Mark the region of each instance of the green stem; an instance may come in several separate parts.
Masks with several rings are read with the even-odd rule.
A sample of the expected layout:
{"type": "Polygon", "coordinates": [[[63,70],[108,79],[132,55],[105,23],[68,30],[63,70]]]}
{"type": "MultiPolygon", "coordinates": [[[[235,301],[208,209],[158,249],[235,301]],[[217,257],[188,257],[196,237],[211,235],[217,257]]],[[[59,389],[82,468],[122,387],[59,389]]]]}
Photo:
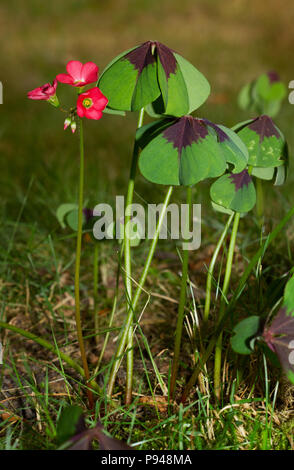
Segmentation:
{"type": "MultiPolygon", "coordinates": [[[[28,339],[33,341],[48,350],[52,352],[66,363],[82,376],[80,377],[86,378],[85,375],[84,369],[71,358],[58,349],[55,348],[51,343],[44,339],[34,334],[17,327],[6,322],[0,321],[0,328],[7,329],[16,333],[28,339]]],[[[89,383],[89,386],[98,393],[100,394],[102,393],[96,382],[92,381],[94,382],[89,383]]]]}
{"type": "Polygon", "coordinates": [[[99,266],[99,246],[97,240],[95,243],[94,250],[93,271],[93,286],[94,308],[94,327],[95,339],[96,345],[98,342],[99,323],[98,306],[98,288],[99,266]]]}
{"type": "Polygon", "coordinates": [[[119,260],[117,269],[116,280],[115,294],[113,302],[112,309],[109,321],[108,330],[109,330],[106,334],[103,345],[98,362],[96,368],[94,375],[98,373],[105,351],[107,346],[110,334],[110,331],[112,327],[115,313],[116,311],[117,303],[119,288],[119,281],[121,265],[121,261],[123,250],[123,243],[122,246],[119,256],[119,260]]]}
{"type": "Polygon", "coordinates": [[[262,227],[264,223],[264,200],[263,187],[263,183],[261,179],[257,178],[256,179],[256,209],[257,219],[260,227],[262,227]]]}
{"type": "Polygon", "coordinates": [[[108,388],[108,396],[112,395],[113,390],[117,373],[119,369],[121,360],[125,350],[129,329],[132,324],[135,310],[141,295],[156,247],[161,229],[165,216],[168,204],[173,190],[173,186],[170,186],[167,192],[159,218],[154,236],[148,254],[139,282],[127,314],[127,318],[123,327],[119,343],[114,357],[114,361],[109,379],[108,388]]]}
{"type": "MultiPolygon", "coordinates": [[[[175,393],[175,387],[179,365],[179,360],[182,336],[184,317],[185,308],[187,296],[188,263],[189,259],[189,250],[187,249],[183,251],[182,270],[182,274],[180,296],[178,311],[175,340],[173,360],[171,375],[170,388],[170,394],[173,400],[175,393]]],[[[185,225],[185,232],[183,235],[184,240],[188,240],[190,226],[192,206],[192,188],[187,186],[187,194],[186,203],[188,206],[188,216],[185,225]]]]}
{"type": "MultiPolygon", "coordinates": [[[[223,285],[221,302],[218,323],[222,320],[225,313],[227,302],[226,298],[230,282],[236,240],[240,218],[240,213],[236,213],[234,219],[228,254],[226,266],[225,276],[223,285]]],[[[214,375],[214,390],[217,398],[220,399],[221,389],[221,365],[222,343],[222,332],[218,338],[216,344],[215,352],[214,375]]]]}
{"type": "Polygon", "coordinates": [[[209,268],[207,275],[206,291],[205,304],[204,315],[203,319],[204,325],[208,323],[207,322],[209,317],[211,300],[211,290],[213,275],[215,264],[221,248],[223,244],[229,228],[234,217],[234,213],[230,215],[230,216],[219,239],[215,249],[210,263],[209,268]]]}
{"type": "MultiPolygon", "coordinates": [[[[77,239],[76,252],[75,275],[75,315],[76,329],[80,351],[85,378],[87,382],[90,377],[84,344],[81,322],[80,303],[80,264],[81,256],[82,234],[83,210],[83,200],[84,178],[84,147],[83,124],[82,119],[79,119],[80,127],[80,161],[79,184],[78,213],[78,222],[77,239]]],[[[87,390],[89,405],[92,410],[94,403],[93,396],[91,390],[87,390]]]]}
{"type": "MultiPolygon", "coordinates": [[[[126,202],[124,226],[124,256],[125,278],[126,294],[128,307],[132,300],[132,283],[131,260],[131,241],[129,235],[129,227],[131,219],[131,206],[133,202],[134,187],[139,153],[139,147],[137,141],[135,140],[129,179],[126,202]]],[[[126,404],[130,404],[132,397],[133,369],[133,335],[132,326],[131,324],[128,333],[128,342],[127,365],[126,401],[126,404]]],[[[139,115],[137,128],[139,129],[143,125],[144,113],[144,108],[142,108],[139,115]]]]}

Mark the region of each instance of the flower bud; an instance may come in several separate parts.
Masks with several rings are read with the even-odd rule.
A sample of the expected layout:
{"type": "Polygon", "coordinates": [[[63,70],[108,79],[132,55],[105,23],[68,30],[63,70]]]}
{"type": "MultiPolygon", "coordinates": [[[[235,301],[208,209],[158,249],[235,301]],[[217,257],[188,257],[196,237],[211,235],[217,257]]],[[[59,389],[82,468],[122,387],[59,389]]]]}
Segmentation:
{"type": "Polygon", "coordinates": [[[71,117],[70,119],[69,117],[65,119],[64,124],[64,130],[65,130],[67,129],[70,124],[71,126],[71,117]]]}
{"type": "Polygon", "coordinates": [[[72,133],[75,133],[77,126],[76,122],[73,120],[71,122],[71,129],[72,133]]]}

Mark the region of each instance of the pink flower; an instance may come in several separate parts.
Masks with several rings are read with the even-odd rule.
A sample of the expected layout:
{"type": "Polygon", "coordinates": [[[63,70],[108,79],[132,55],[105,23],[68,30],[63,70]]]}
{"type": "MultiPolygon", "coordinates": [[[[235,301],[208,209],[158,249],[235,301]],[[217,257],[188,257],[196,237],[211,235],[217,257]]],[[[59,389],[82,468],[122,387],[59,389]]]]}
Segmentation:
{"type": "Polygon", "coordinates": [[[72,86],[81,87],[94,82],[98,81],[98,66],[92,62],[88,62],[83,65],[81,62],[72,60],[73,61],[69,61],[66,67],[68,74],[58,74],[56,78],[59,82],[72,85],[72,86]]]}
{"type": "Polygon", "coordinates": [[[98,87],[95,87],[79,95],[77,103],[77,113],[79,117],[85,117],[89,119],[93,119],[98,120],[102,117],[102,112],[105,108],[108,102],[108,100],[102,93],[98,87]]]}
{"type": "Polygon", "coordinates": [[[53,103],[56,103],[56,99],[58,103],[58,101],[56,96],[57,80],[55,79],[52,84],[48,83],[31,91],[27,94],[29,99],[38,100],[49,100],[53,103]]]}

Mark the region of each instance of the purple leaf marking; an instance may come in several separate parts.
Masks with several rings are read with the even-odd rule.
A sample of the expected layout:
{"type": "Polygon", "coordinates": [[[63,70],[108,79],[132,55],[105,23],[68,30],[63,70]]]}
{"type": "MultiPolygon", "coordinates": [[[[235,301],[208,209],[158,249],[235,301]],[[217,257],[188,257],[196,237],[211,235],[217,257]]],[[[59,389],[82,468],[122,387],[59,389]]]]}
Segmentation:
{"type": "Polygon", "coordinates": [[[147,41],[140,46],[135,49],[127,54],[124,58],[128,60],[138,71],[140,75],[144,69],[149,65],[155,63],[157,54],[159,58],[165,73],[167,80],[171,73],[175,73],[177,68],[177,63],[172,50],[161,43],[156,41],[147,41]]]}
{"type": "Polygon", "coordinates": [[[216,133],[217,134],[219,143],[221,143],[225,141],[226,140],[230,140],[229,137],[220,127],[213,123],[208,120],[204,119],[203,121],[209,126],[213,128],[216,133]]]}
{"type": "Polygon", "coordinates": [[[243,171],[237,174],[230,174],[229,177],[232,181],[235,186],[236,191],[240,190],[241,189],[246,185],[248,187],[252,180],[251,177],[246,169],[243,170],[243,171]]]}
{"type": "Polygon", "coordinates": [[[150,41],[144,43],[143,44],[127,54],[124,58],[125,59],[129,60],[130,63],[138,70],[139,74],[140,75],[145,67],[146,67],[151,64],[155,63],[155,57],[152,53],[152,45],[155,44],[150,41]]]}
{"type": "Polygon", "coordinates": [[[267,75],[271,84],[277,82],[281,81],[280,80],[280,77],[277,72],[272,70],[272,71],[267,72],[267,75]]]}
{"type": "Polygon", "coordinates": [[[208,135],[208,131],[203,120],[197,119],[190,116],[184,116],[176,121],[176,123],[172,125],[165,130],[163,134],[164,138],[169,142],[173,143],[174,148],[178,150],[179,156],[180,158],[183,148],[191,145],[193,142],[197,142],[202,139],[204,139],[208,135]]]}
{"type": "Polygon", "coordinates": [[[171,73],[175,73],[177,68],[177,62],[173,53],[173,50],[157,41],[147,41],[142,44],[134,50],[128,53],[124,58],[134,65],[135,69],[139,71],[139,75],[143,72],[144,68],[151,64],[155,64],[157,55],[159,58],[167,79],[167,81],[171,73]]]}
{"type": "Polygon", "coordinates": [[[170,74],[174,74],[176,72],[177,64],[176,60],[174,56],[173,51],[164,45],[158,42],[156,42],[156,49],[157,53],[163,68],[167,79],[169,78],[170,74]]]}
{"type": "Polygon", "coordinates": [[[263,115],[253,121],[248,127],[250,129],[257,133],[260,137],[260,142],[262,142],[263,141],[265,137],[270,137],[274,136],[278,138],[279,140],[280,136],[280,135],[275,126],[272,120],[269,116],[265,115],[263,115]]]}

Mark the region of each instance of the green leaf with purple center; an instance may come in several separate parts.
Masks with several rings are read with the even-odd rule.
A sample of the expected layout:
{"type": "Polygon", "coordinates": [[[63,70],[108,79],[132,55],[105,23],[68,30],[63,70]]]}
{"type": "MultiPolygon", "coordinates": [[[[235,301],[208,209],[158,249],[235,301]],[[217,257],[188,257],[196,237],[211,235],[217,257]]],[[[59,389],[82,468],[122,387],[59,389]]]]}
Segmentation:
{"type": "Polygon", "coordinates": [[[248,164],[254,167],[260,167],[264,168],[273,167],[277,167],[283,165],[286,158],[287,149],[285,140],[282,133],[280,131],[269,116],[263,115],[245,124],[241,124],[234,127],[234,128],[247,147],[249,154],[249,159],[248,164]]]}
{"type": "Polygon", "coordinates": [[[247,149],[237,135],[225,127],[214,124],[207,120],[194,118],[189,115],[175,120],[167,119],[149,124],[138,131],[137,138],[139,144],[143,149],[139,161],[139,167],[144,177],[154,183],[169,185],[192,185],[207,178],[221,176],[225,171],[230,163],[233,167],[233,171],[241,171],[246,167],[248,158],[247,149]]]}
{"type": "Polygon", "coordinates": [[[238,174],[228,173],[222,176],[213,183],[210,190],[210,193],[212,201],[219,205],[237,212],[245,213],[251,210],[254,206],[256,202],[256,194],[254,185],[251,177],[246,168],[238,174]]]}
{"type": "Polygon", "coordinates": [[[98,86],[109,100],[108,109],[123,111],[137,111],[146,106],[152,104],[155,113],[176,116],[180,116],[192,112],[204,103],[210,93],[210,86],[207,80],[195,67],[174,51],[157,41],[147,41],[139,46],[124,52],[115,58],[104,70],[98,82],[98,86]]]}

